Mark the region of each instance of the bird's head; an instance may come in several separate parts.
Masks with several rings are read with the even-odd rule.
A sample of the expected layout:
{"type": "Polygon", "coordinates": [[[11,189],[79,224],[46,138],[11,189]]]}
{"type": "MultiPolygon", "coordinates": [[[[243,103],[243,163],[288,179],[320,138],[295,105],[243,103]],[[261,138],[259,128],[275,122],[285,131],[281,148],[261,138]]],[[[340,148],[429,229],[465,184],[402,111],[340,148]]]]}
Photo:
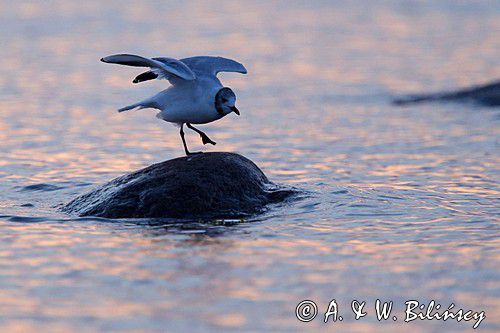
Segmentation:
{"type": "Polygon", "coordinates": [[[222,87],[217,93],[215,97],[215,107],[218,113],[224,116],[234,111],[237,115],[241,115],[239,111],[235,106],[236,100],[236,95],[231,89],[227,87],[222,87]]]}

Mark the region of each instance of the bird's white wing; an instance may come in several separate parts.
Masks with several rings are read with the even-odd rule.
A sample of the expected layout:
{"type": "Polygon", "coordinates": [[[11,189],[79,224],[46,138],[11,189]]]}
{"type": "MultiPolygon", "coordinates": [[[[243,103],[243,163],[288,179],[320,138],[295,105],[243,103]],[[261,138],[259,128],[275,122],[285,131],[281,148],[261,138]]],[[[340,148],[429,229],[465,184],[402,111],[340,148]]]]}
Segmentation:
{"type": "Polygon", "coordinates": [[[105,57],[100,60],[106,63],[111,63],[139,67],[150,67],[153,77],[160,79],[164,78],[172,82],[171,79],[180,78],[186,80],[194,80],[196,77],[195,73],[184,63],[178,60],[171,58],[155,58],[151,59],[129,54],[118,54],[105,57]]]}
{"type": "Polygon", "coordinates": [[[240,63],[236,61],[229,59],[221,57],[207,56],[196,56],[179,60],[187,65],[190,69],[196,73],[212,75],[216,75],[220,72],[236,72],[246,74],[247,72],[246,68],[240,63]]]}

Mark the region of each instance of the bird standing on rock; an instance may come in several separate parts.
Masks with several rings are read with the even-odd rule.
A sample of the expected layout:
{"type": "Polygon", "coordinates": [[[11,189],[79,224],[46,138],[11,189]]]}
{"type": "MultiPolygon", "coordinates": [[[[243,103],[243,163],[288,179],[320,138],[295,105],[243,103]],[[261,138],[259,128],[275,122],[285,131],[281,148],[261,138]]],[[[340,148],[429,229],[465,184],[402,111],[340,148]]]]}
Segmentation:
{"type": "Polygon", "coordinates": [[[184,124],[191,129],[199,134],[204,144],[217,144],[204,133],[190,124],[205,124],[219,119],[232,112],[241,114],[235,105],[236,97],[235,93],[228,87],[223,87],[216,75],[220,72],[235,72],[246,74],[247,70],[242,64],[227,58],[208,56],[198,56],[178,60],[172,58],[160,57],[151,59],[132,54],[118,54],[101,58],[103,62],[139,67],[150,67],[150,70],[139,75],[132,82],[137,83],[154,79],[167,79],[172,86],[151,97],[137,103],[121,108],[119,112],[135,109],[154,108],[160,110],[156,118],[180,125],[180,134],[186,155],[196,154],[201,152],[190,152],[185,141],[183,128],[184,124]]]}

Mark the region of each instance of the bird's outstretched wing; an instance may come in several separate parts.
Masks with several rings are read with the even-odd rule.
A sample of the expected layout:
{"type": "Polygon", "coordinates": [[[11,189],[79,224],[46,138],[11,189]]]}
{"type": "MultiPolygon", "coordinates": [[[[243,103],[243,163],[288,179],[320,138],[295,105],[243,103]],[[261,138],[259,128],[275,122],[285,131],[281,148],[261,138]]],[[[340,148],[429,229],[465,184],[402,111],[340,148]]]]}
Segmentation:
{"type": "Polygon", "coordinates": [[[211,75],[216,75],[220,72],[236,72],[246,74],[247,72],[246,68],[240,63],[236,61],[229,59],[221,57],[207,56],[197,56],[193,57],[187,58],[179,60],[188,66],[192,70],[196,73],[211,75]]]}
{"type": "Polygon", "coordinates": [[[150,67],[152,70],[138,76],[134,81],[134,83],[140,82],[146,80],[154,79],[155,78],[161,79],[165,78],[174,84],[176,77],[185,80],[194,80],[196,77],[195,73],[184,63],[178,60],[170,58],[155,58],[151,59],[129,54],[118,54],[105,57],[100,60],[106,63],[111,63],[139,67],[150,67]],[[136,82],[138,78],[142,78],[143,79],[136,82]]]}
{"type": "MultiPolygon", "coordinates": [[[[216,76],[220,72],[236,72],[246,74],[247,72],[246,68],[240,63],[233,60],[221,57],[207,56],[197,56],[179,60],[184,64],[187,65],[194,73],[204,75],[211,75],[216,76]]],[[[133,83],[137,83],[149,80],[155,79],[159,76],[153,71],[147,71],[137,76],[133,81],[133,83]]],[[[160,62],[164,62],[171,58],[153,58],[151,59],[160,62]]]]}

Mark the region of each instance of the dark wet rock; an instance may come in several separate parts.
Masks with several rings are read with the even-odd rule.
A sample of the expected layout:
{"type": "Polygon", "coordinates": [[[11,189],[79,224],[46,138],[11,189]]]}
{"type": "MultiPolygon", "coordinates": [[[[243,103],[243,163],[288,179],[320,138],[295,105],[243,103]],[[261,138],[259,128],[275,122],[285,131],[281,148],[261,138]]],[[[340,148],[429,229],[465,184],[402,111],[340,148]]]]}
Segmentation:
{"type": "Polygon", "coordinates": [[[500,106],[500,81],[496,81],[488,84],[472,87],[450,92],[446,92],[427,94],[423,94],[411,95],[393,100],[393,103],[397,105],[402,105],[432,101],[442,101],[473,102],[482,105],[492,107],[500,106]]]}
{"type": "Polygon", "coordinates": [[[278,186],[271,182],[253,162],[243,156],[233,153],[213,152],[177,158],[159,163],[115,179],[73,200],[64,207],[63,211],[81,216],[94,216],[110,218],[180,217],[185,218],[208,217],[235,217],[253,214],[262,210],[265,205],[283,200],[293,194],[293,190],[278,186]]]}

